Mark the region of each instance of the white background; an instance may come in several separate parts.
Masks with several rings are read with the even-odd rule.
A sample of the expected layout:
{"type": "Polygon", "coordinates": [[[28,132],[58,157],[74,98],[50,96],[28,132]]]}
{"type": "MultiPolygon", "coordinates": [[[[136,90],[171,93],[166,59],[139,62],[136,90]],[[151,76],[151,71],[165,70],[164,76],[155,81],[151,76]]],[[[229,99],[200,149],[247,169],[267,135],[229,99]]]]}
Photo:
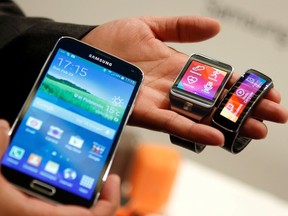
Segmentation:
{"type": "MultiPolygon", "coordinates": [[[[47,1],[41,0],[17,0],[27,14],[31,16],[44,16],[52,18],[58,21],[96,25],[122,17],[146,15],[198,15],[214,17],[221,21],[222,27],[221,33],[211,40],[195,44],[170,44],[174,47],[188,54],[195,52],[207,55],[233,65],[236,72],[242,73],[249,68],[254,68],[263,72],[272,77],[276,88],[282,95],[282,104],[288,108],[288,92],[287,88],[288,76],[288,2],[281,0],[266,1],[260,0],[245,0],[239,1],[217,0],[157,0],[147,0],[143,1],[131,0],[107,0],[103,1],[91,0],[74,1],[68,0],[47,1]]],[[[219,148],[213,147],[207,147],[200,155],[175,147],[183,153],[183,162],[170,200],[165,211],[165,215],[234,215],[288,215],[288,143],[287,139],[288,125],[281,125],[267,122],[269,133],[266,139],[258,141],[252,141],[244,151],[237,155],[233,155],[219,148]]],[[[127,128],[135,131],[139,140],[159,143],[170,144],[168,135],[142,129],[127,128]]]]}

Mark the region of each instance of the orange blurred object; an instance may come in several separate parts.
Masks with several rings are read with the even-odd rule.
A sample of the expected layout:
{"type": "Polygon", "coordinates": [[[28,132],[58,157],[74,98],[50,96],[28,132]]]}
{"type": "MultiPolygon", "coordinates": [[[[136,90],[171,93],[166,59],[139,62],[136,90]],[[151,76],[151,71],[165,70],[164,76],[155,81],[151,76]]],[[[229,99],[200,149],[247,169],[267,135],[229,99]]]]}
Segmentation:
{"type": "Polygon", "coordinates": [[[135,152],[129,180],[131,184],[131,190],[129,194],[129,200],[125,207],[127,212],[134,212],[138,215],[143,215],[151,213],[156,213],[160,212],[167,202],[172,188],[180,161],[180,154],[177,150],[165,145],[152,143],[144,143],[138,145],[135,150],[135,152]]]}

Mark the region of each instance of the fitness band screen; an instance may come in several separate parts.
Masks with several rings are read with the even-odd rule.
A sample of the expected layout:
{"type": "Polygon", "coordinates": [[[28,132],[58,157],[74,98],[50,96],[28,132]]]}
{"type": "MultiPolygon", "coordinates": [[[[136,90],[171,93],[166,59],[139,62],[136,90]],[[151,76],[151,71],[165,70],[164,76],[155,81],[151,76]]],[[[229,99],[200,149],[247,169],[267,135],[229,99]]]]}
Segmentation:
{"type": "Polygon", "coordinates": [[[233,122],[236,122],[241,115],[243,111],[255,94],[266,82],[266,80],[254,74],[249,74],[244,80],[241,84],[236,90],[227,102],[220,114],[221,115],[226,118],[233,122]]]}
{"type": "Polygon", "coordinates": [[[216,98],[218,91],[221,86],[221,85],[227,74],[227,72],[218,69],[213,67],[194,60],[193,60],[183,75],[177,86],[177,88],[181,89],[187,92],[200,96],[204,98],[212,101],[216,98]]]}

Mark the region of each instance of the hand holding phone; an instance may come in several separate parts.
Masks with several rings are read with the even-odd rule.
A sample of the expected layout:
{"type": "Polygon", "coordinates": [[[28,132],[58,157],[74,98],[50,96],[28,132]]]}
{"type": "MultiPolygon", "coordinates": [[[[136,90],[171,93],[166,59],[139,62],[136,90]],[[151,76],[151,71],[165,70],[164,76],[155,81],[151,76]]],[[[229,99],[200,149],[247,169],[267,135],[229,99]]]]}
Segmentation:
{"type": "Polygon", "coordinates": [[[131,111],[143,79],[143,72],[137,67],[106,52],[102,51],[69,37],[62,37],[56,44],[49,56],[27,99],[10,131],[11,139],[10,144],[2,159],[2,174],[12,183],[25,192],[43,199],[58,203],[79,205],[87,207],[91,207],[99,196],[101,188],[107,177],[118,143],[131,111]]]}

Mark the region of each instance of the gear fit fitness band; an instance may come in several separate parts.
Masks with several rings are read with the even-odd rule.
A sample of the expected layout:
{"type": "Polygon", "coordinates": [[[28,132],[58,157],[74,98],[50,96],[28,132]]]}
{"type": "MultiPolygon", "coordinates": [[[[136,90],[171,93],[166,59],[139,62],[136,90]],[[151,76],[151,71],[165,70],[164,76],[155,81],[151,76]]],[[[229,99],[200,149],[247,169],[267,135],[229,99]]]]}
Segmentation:
{"type": "MultiPolygon", "coordinates": [[[[197,122],[199,122],[212,111],[225,86],[232,74],[233,70],[232,66],[200,54],[192,54],[180,72],[173,85],[170,91],[170,97],[171,109],[197,122]]],[[[171,135],[169,136],[172,143],[193,151],[199,154],[205,147],[205,145],[199,144],[171,135]]]]}
{"type": "Polygon", "coordinates": [[[218,129],[224,134],[225,138],[225,143],[223,148],[230,152],[235,154],[240,152],[248,145],[251,140],[250,138],[244,137],[238,135],[239,130],[245,121],[251,114],[255,106],[260,99],[266,95],[273,86],[272,79],[260,72],[253,69],[250,69],[245,72],[231,88],[225,97],[220,103],[212,118],[211,126],[212,126],[218,129]]]}

